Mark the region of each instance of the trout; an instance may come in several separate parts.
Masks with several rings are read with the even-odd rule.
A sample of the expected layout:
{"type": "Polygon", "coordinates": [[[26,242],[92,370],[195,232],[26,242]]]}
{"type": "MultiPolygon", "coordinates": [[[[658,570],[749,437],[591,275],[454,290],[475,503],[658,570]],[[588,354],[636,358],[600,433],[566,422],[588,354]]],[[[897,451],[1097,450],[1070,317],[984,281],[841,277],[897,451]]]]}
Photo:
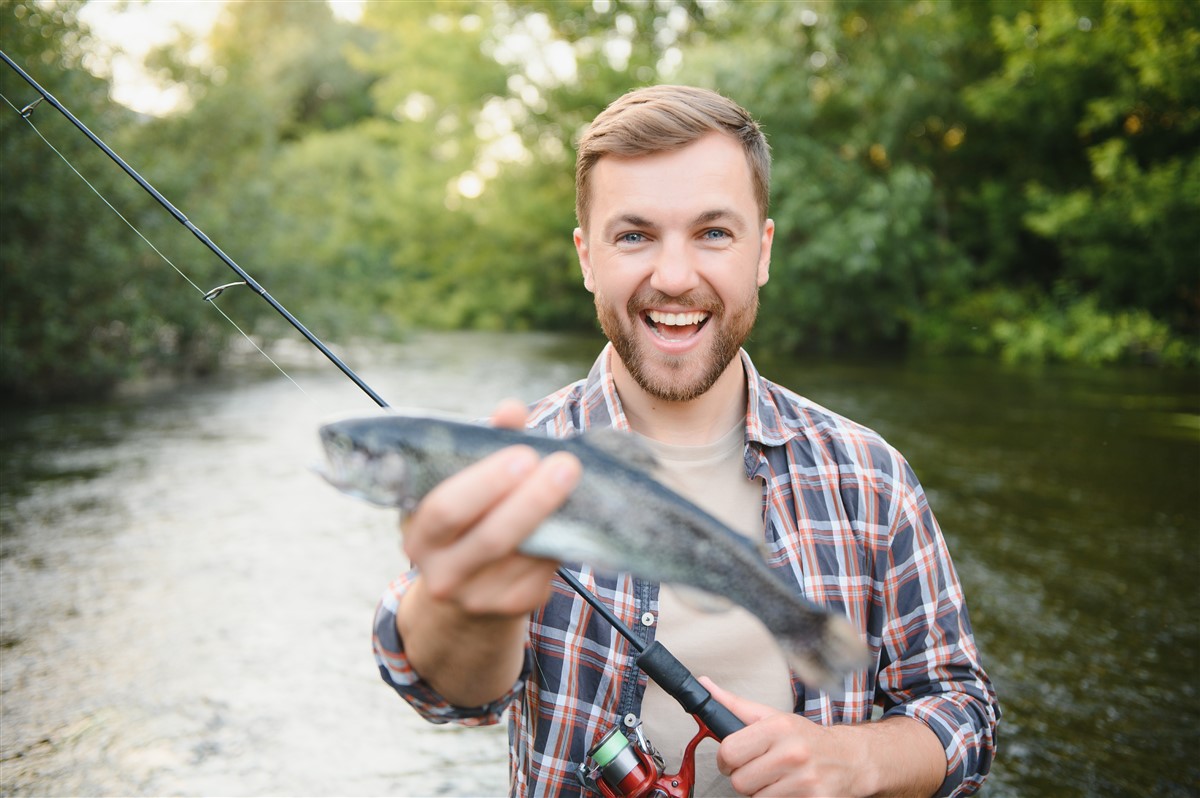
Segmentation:
{"type": "Polygon", "coordinates": [[[654,456],[632,435],[611,429],[593,430],[575,438],[553,439],[529,431],[498,428],[438,416],[391,413],[340,420],[321,426],[320,437],[328,463],[317,470],[339,490],[377,505],[409,512],[442,480],[500,449],[517,444],[528,445],[543,456],[559,450],[573,453],[583,465],[583,477],[566,502],[519,546],[521,553],[562,562],[584,564],[603,572],[626,572],[647,580],[683,585],[736,602],[758,618],[778,641],[791,668],[804,683],[819,688],[835,688],[847,674],[868,664],[868,649],[847,618],[807,600],[772,571],[757,548],[713,516],[653,478],[654,456]]]}

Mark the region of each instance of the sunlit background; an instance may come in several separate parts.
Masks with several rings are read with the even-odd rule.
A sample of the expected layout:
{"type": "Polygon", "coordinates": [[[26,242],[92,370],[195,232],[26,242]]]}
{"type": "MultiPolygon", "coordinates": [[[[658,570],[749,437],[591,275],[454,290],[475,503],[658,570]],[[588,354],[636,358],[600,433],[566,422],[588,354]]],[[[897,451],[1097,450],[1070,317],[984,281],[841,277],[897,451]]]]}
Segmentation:
{"type": "MultiPolygon", "coordinates": [[[[761,121],[774,150],[772,270],[750,349],[765,374],[881,432],[908,456],[929,492],[968,595],[976,633],[1005,711],[988,797],[1199,795],[1200,523],[1200,4],[1127,0],[551,2],[9,2],[0,5],[0,47],[393,403],[481,414],[506,395],[531,400],[584,373],[601,342],[572,250],[574,141],[587,121],[627,88],[665,81],[711,86],[742,103],[761,121]]],[[[14,70],[0,64],[0,690],[0,794],[482,795],[506,790],[504,731],[430,727],[387,691],[372,668],[368,636],[373,605],[388,579],[405,567],[392,515],[353,504],[310,474],[318,420],[374,405],[249,289],[233,286],[209,304],[203,294],[237,277],[47,102],[21,115],[38,95],[14,70]]]]}
{"type": "MultiPolygon", "coordinates": [[[[153,48],[172,45],[181,29],[203,39],[211,30],[224,5],[223,0],[209,0],[205,2],[171,2],[167,0],[151,0],[143,3],[111,2],[90,2],[80,10],[79,20],[91,28],[97,40],[83,63],[88,70],[111,80],[111,96],[114,101],[141,113],[159,116],[178,110],[184,100],[185,93],[182,86],[168,86],[158,81],[145,69],[144,60],[153,48]]],[[[196,47],[196,58],[208,56],[207,48],[196,47]]]]}

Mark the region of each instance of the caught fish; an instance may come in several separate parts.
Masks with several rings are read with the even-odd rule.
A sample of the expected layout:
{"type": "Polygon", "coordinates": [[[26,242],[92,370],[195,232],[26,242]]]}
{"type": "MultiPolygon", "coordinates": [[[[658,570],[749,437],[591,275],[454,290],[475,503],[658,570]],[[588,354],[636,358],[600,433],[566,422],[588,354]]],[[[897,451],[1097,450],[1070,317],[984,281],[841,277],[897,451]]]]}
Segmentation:
{"type": "Polygon", "coordinates": [[[338,489],[377,505],[409,511],[442,480],[498,450],[518,443],[530,446],[543,456],[560,449],[576,455],[583,467],[583,477],[565,504],[518,547],[525,554],[566,562],[583,563],[605,572],[627,572],[648,580],[683,585],[729,599],[753,613],[778,640],[792,669],[805,683],[823,688],[835,686],[845,673],[868,665],[868,650],[847,619],[806,600],[771,571],[754,545],[706,512],[651,477],[655,458],[631,435],[611,429],[595,430],[575,438],[554,439],[527,432],[423,415],[389,414],[341,420],[321,426],[320,435],[328,463],[321,474],[338,489]]]}

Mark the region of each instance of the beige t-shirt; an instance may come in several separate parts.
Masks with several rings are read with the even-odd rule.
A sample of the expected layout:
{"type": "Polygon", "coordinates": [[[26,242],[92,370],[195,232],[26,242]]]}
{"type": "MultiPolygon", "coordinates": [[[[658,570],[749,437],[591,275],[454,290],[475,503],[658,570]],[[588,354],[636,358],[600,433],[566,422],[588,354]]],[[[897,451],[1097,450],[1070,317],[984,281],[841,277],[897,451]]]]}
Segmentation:
{"type": "MultiPolygon", "coordinates": [[[[660,589],[656,636],[695,676],[708,676],[717,684],[741,696],[789,712],[794,710],[790,673],[783,655],[765,628],[754,616],[736,604],[712,613],[711,605],[699,610],[695,598],[664,584],[660,589]]],[[[743,462],[744,426],[740,424],[716,442],[700,446],[670,445],[642,437],[661,463],[657,478],[738,532],[757,542],[763,537],[762,481],[747,479],[743,462]]],[[[686,744],[697,731],[694,719],[652,681],[647,685],[641,716],[646,737],[663,755],[668,772],[677,772],[686,744]]],[[[697,747],[695,796],[736,796],[727,778],[718,773],[715,758],[718,743],[708,738],[697,747]]]]}

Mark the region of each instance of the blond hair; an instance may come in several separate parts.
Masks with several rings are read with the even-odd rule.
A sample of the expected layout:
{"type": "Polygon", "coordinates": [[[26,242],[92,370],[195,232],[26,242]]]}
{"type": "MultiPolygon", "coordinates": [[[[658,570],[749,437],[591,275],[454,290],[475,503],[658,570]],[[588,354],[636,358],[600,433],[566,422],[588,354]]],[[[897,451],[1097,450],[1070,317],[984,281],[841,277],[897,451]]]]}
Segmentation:
{"type": "Polygon", "coordinates": [[[761,221],[767,218],[771,163],[769,146],[758,125],[742,107],[713,91],[689,86],[659,85],[631,91],[616,100],[597,116],[581,137],[578,147],[576,166],[576,212],[579,225],[585,229],[590,203],[590,174],[596,163],[605,155],[635,157],[681,148],[714,131],[729,134],[742,144],[751,170],[753,186],[761,221]]]}

